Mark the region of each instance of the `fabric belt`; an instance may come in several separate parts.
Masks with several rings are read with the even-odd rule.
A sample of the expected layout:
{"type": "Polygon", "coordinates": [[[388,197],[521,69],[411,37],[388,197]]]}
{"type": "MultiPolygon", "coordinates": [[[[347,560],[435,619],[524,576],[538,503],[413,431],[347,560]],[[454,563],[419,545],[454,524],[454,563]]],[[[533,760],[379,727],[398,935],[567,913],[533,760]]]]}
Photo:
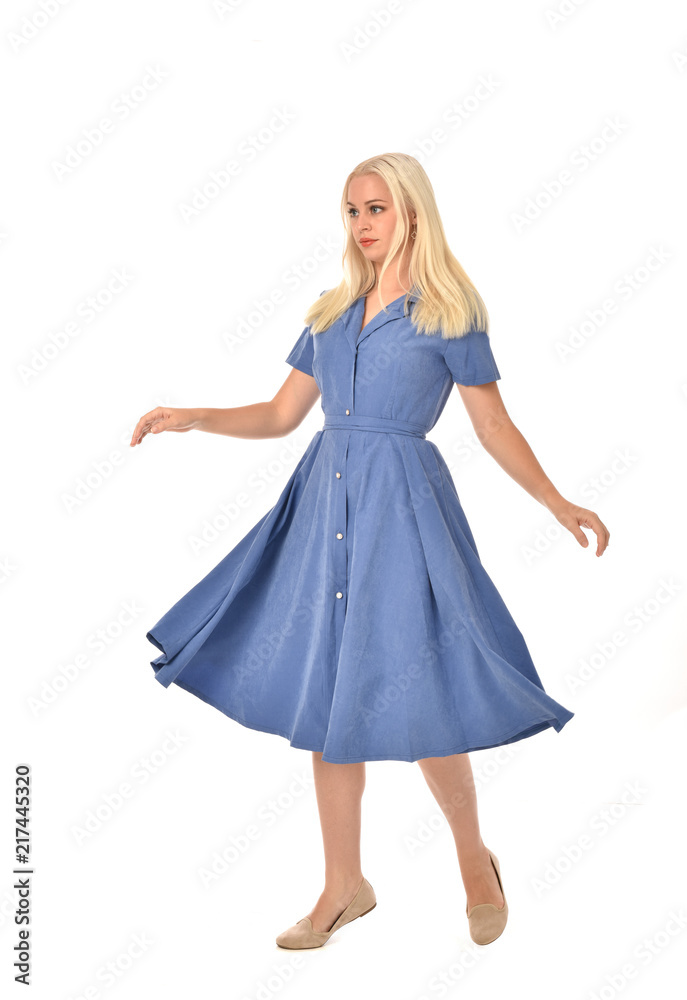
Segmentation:
{"type": "Polygon", "coordinates": [[[372,416],[365,416],[338,414],[326,414],[322,430],[332,429],[361,430],[403,434],[425,439],[426,435],[421,425],[412,422],[372,416]]]}

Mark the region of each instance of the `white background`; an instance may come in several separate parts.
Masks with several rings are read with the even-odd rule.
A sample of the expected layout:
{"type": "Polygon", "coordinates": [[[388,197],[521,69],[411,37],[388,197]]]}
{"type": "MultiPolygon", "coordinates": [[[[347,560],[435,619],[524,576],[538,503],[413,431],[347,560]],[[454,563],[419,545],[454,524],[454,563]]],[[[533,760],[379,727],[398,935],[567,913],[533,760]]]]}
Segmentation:
{"type": "Polygon", "coordinates": [[[54,1000],[81,997],[419,997],[519,995],[567,998],[667,995],[687,940],[684,850],[685,636],[684,427],[687,404],[684,291],[686,26],[682,3],[591,0],[586,3],[532,3],[237,2],[232,6],[177,0],[47,3],[3,3],[1,271],[5,463],[1,599],[5,625],[0,903],[0,959],[7,995],[25,995],[14,976],[13,793],[15,765],[32,765],[32,997],[54,1000]],[[597,512],[612,534],[603,558],[584,548],[478,447],[456,389],[432,435],[449,464],[483,561],[525,636],[547,691],[576,714],[560,735],[549,729],[504,751],[474,753],[483,838],[499,857],[511,918],[501,939],[480,949],[470,942],[454,843],[416,764],[370,762],[363,804],[363,871],[375,888],[379,906],[317,951],[289,953],[276,948],[274,937],[310,910],[322,888],[323,860],[309,754],[279,737],[248,730],[182,690],[155,682],[146,631],[271,508],[323,417],[318,402],[291,440],[250,441],[197,433],[149,438],[136,450],[126,445],[139,416],[158,404],[236,406],[271,398],[291,369],[284,363],[313,299],[340,280],[342,233],[339,205],[345,176],[362,159],[390,150],[416,154],[430,176],[450,245],[486,301],[505,405],[562,495],[597,512]],[[187,222],[181,208],[232,157],[241,171],[187,222]],[[191,540],[243,491],[250,504],[198,551],[191,540]],[[209,887],[199,875],[223,851],[230,859],[209,887]],[[108,115],[115,127],[90,148],[83,137],[108,115]],[[258,132],[267,140],[252,161],[238,151],[258,132]],[[253,825],[260,835],[233,859],[229,849],[253,825]],[[78,318],[89,295],[102,303],[92,323],[78,318]],[[265,132],[277,108],[292,118],[280,132],[265,132]],[[256,307],[279,291],[282,303],[262,319],[256,307]],[[563,169],[572,179],[555,197],[545,194],[563,169]],[[113,295],[105,292],[115,270],[130,276],[113,295]],[[123,93],[135,103],[125,118],[113,113],[123,93]],[[107,810],[123,782],[132,794],[107,810]]]}

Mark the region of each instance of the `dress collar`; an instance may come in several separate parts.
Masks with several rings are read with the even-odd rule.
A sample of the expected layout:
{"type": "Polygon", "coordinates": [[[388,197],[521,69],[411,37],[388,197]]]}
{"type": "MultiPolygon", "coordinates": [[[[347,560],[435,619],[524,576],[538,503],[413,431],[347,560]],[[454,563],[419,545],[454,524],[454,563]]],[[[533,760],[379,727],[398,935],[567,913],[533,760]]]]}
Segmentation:
{"type": "MultiPolygon", "coordinates": [[[[361,295],[353,302],[345,314],[346,318],[345,324],[347,336],[354,351],[362,341],[386,324],[403,316],[404,306],[406,299],[406,293],[403,294],[391,302],[386,304],[386,312],[381,310],[361,329],[365,305],[365,296],[361,295]]],[[[411,293],[408,297],[409,304],[416,302],[419,295],[411,293]]]]}

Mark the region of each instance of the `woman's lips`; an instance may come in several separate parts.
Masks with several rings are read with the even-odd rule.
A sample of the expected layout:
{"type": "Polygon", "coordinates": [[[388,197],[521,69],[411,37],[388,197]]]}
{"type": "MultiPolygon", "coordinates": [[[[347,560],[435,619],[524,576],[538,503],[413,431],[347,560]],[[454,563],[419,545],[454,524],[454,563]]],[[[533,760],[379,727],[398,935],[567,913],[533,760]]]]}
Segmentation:
{"type": "Polygon", "coordinates": [[[362,239],[364,240],[360,240],[361,245],[365,246],[369,246],[370,245],[374,242],[376,242],[376,240],[372,239],[362,239]]]}

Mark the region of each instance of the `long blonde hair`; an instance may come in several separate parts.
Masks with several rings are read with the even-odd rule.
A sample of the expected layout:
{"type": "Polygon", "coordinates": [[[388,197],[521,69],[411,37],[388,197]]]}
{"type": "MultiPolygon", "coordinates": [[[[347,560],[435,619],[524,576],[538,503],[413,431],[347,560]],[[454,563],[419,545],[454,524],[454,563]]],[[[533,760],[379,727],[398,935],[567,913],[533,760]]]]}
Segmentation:
{"type": "MultiPolygon", "coordinates": [[[[410,288],[404,302],[404,314],[408,316],[408,294],[419,297],[412,310],[416,332],[431,335],[439,333],[446,338],[460,338],[473,327],[488,332],[489,318],[483,300],[448,245],[429,177],[417,159],[404,153],[387,153],[364,160],[351,171],[345,182],[341,202],[341,213],[347,237],[342,257],[344,277],[339,285],[323,293],[310,307],[303,320],[316,333],[326,331],[361,295],[365,295],[377,285],[374,265],[363,254],[353,233],[346,204],[350,182],[353,178],[371,174],[380,176],[388,187],[397,217],[391,248],[380,273],[380,283],[393,257],[408,239],[410,231],[409,212],[415,211],[417,218],[416,238],[408,240],[412,246],[409,267],[410,288]]],[[[397,282],[401,284],[397,267],[397,282]]]]}

